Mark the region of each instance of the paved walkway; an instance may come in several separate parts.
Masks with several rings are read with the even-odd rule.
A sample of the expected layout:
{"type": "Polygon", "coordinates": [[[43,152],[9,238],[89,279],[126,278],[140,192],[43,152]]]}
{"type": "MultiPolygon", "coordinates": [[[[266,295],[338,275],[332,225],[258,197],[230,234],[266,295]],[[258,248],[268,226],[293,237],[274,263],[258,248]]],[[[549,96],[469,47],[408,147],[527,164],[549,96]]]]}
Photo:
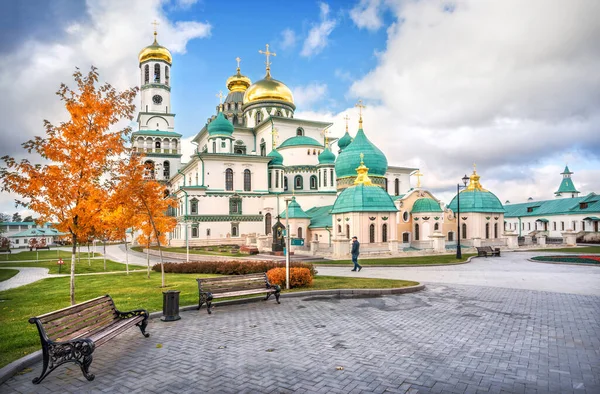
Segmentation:
{"type": "Polygon", "coordinates": [[[166,323],[154,318],[149,325],[150,338],[145,339],[135,327],[96,350],[91,370],[97,376],[93,382],[86,382],[76,365],[62,366],[38,386],[30,382],[41,371],[39,363],[29,372],[13,377],[0,387],[0,391],[22,393],[121,392],[180,393],[380,393],[386,392],[415,393],[526,393],[600,393],[600,297],[490,287],[434,284],[422,292],[397,296],[341,299],[337,297],[282,298],[281,306],[271,302],[216,308],[210,317],[203,311],[183,312],[181,321],[166,323]]]}
{"type": "Polygon", "coordinates": [[[591,266],[551,264],[532,262],[526,259],[549,253],[531,252],[508,252],[499,257],[475,258],[468,264],[428,267],[364,267],[359,273],[351,272],[351,264],[344,266],[318,266],[319,275],[348,276],[413,280],[428,284],[435,283],[478,285],[516,289],[524,289],[600,296],[600,266],[591,266]]]}
{"type": "MultiPolygon", "coordinates": [[[[50,271],[46,268],[39,268],[17,267],[6,267],[6,269],[15,269],[19,270],[19,273],[11,278],[5,281],[0,281],[0,291],[6,290],[14,288],[33,283],[39,280],[54,276],[47,273],[50,271]]],[[[4,269],[1,265],[0,269],[4,269]]]]}

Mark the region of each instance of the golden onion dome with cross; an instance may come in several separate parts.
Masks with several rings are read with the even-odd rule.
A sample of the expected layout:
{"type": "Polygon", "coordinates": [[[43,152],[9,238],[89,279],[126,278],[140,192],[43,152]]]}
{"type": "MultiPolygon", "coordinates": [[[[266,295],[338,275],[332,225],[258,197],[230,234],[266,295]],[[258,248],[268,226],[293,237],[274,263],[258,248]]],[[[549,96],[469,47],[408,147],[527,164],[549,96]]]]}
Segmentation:
{"type": "Polygon", "coordinates": [[[269,46],[267,43],[265,51],[260,50],[259,53],[266,55],[266,74],[264,78],[254,83],[245,91],[243,102],[246,104],[259,101],[270,101],[274,100],[287,102],[293,105],[294,104],[293,95],[290,89],[282,82],[271,77],[270,70],[270,64],[269,57],[277,55],[274,53],[269,51],[269,46]]]}
{"type": "Polygon", "coordinates": [[[153,23],[155,27],[154,34],[154,43],[146,47],[141,50],[138,56],[140,63],[150,60],[159,60],[167,62],[170,66],[172,63],[172,56],[170,52],[167,48],[162,46],[158,44],[157,40],[157,36],[156,25],[159,24],[155,21],[153,23]]]}
{"type": "Polygon", "coordinates": [[[226,84],[227,87],[230,92],[245,92],[251,84],[251,79],[241,74],[240,63],[241,60],[238,56],[236,59],[238,65],[237,66],[237,73],[227,79],[226,84]]]}

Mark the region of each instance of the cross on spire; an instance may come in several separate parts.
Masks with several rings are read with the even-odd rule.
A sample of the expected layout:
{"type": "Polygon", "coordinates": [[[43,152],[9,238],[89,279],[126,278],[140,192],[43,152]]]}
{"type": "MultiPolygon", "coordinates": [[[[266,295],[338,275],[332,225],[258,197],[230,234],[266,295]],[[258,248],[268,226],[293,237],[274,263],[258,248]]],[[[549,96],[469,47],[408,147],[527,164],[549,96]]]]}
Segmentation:
{"type": "Polygon", "coordinates": [[[155,20],[151,23],[154,27],[154,38],[156,42],[157,32],[157,26],[160,24],[155,20]]]}
{"type": "Polygon", "coordinates": [[[218,95],[217,93],[216,96],[217,97],[219,98],[219,103],[221,104],[223,103],[222,100],[224,96],[223,95],[222,91],[219,91],[218,95]]]}
{"type": "Polygon", "coordinates": [[[327,149],[328,145],[328,129],[326,128],[321,131],[321,135],[325,136],[324,137],[325,145],[325,149],[327,149]]]}
{"type": "Polygon", "coordinates": [[[350,119],[348,115],[347,114],[342,118],[345,119],[346,123],[346,132],[348,132],[348,123],[349,119],[350,119]]]}
{"type": "Polygon", "coordinates": [[[266,76],[270,78],[270,64],[271,64],[269,60],[270,56],[276,56],[276,53],[272,52],[269,51],[269,44],[266,44],[266,51],[259,50],[260,55],[261,54],[264,54],[266,57],[266,63],[265,61],[266,67],[266,76]]]}
{"type": "Polygon", "coordinates": [[[241,59],[240,57],[236,57],[235,59],[237,63],[237,70],[239,73],[240,69],[240,63],[241,59]]]}
{"type": "Polygon", "coordinates": [[[355,107],[359,108],[359,129],[361,129],[363,128],[362,111],[362,110],[367,107],[362,103],[362,100],[358,100],[357,105],[356,103],[355,107]]]}
{"type": "Polygon", "coordinates": [[[277,140],[278,136],[278,133],[277,128],[273,127],[272,128],[272,133],[271,131],[272,137],[272,146],[274,150],[276,147],[277,140]]]}
{"type": "Polygon", "coordinates": [[[417,188],[420,188],[421,186],[421,177],[424,175],[420,172],[419,168],[413,175],[417,177],[417,188]]]}
{"type": "Polygon", "coordinates": [[[473,163],[473,172],[476,173],[476,163],[473,163]]]}

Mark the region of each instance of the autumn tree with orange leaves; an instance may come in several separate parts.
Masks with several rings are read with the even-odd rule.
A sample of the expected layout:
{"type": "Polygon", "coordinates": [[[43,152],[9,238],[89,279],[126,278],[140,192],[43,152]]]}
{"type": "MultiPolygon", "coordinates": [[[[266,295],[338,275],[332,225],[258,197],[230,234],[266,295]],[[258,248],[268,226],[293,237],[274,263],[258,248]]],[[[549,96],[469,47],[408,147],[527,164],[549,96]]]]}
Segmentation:
{"type": "Polygon", "coordinates": [[[113,126],[124,119],[132,120],[135,109],[133,102],[138,89],[134,88],[119,92],[108,83],[98,86],[99,75],[96,68],[92,67],[88,74],[84,76],[78,68],[73,75],[77,87],[74,91],[65,84],[61,84],[57,94],[64,103],[70,119],[56,126],[45,119],[45,137],[38,136],[22,145],[30,153],[36,153],[49,164],[34,164],[26,159],[18,161],[8,156],[3,157],[6,167],[0,168],[0,178],[2,190],[18,194],[22,199],[16,202],[41,215],[37,221],[55,223],[58,230],[69,234],[72,245],[70,280],[70,302],[75,305],[75,272],[76,250],[78,243],[92,235],[95,228],[102,228],[102,215],[107,197],[112,194],[110,180],[117,172],[122,156],[126,151],[123,138],[131,132],[129,127],[113,131],[113,126]]]}

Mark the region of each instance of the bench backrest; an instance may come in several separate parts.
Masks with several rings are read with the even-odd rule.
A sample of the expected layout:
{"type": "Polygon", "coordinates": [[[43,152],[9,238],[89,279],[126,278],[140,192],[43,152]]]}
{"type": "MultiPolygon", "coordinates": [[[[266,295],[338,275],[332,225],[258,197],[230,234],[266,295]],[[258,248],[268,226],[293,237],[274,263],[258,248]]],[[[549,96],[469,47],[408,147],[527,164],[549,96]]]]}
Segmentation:
{"type": "Polygon", "coordinates": [[[85,336],[109,324],[117,318],[116,308],[112,299],[108,294],[100,297],[34,318],[30,319],[30,321],[37,319],[41,324],[49,340],[56,341],[64,341],[85,336]]]}
{"type": "Polygon", "coordinates": [[[266,273],[257,273],[259,274],[238,275],[210,278],[198,278],[197,280],[200,293],[201,292],[209,292],[215,294],[257,289],[265,289],[269,287],[266,273]]]}

